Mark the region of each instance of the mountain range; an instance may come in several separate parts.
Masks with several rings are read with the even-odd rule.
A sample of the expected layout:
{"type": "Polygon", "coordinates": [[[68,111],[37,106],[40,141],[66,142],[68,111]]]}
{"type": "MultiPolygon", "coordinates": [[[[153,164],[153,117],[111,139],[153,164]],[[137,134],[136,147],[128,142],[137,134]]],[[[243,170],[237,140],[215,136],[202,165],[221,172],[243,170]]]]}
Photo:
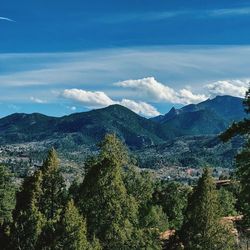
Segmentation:
{"type": "Polygon", "coordinates": [[[239,141],[222,144],[218,138],[218,135],[231,125],[232,121],[238,121],[246,117],[242,103],[243,99],[230,96],[219,96],[207,100],[198,104],[191,104],[178,109],[172,108],[167,114],[148,119],[140,116],[125,107],[118,105],[112,105],[108,107],[85,112],[77,113],[61,117],[51,117],[37,113],[30,114],[16,113],[0,119],[0,145],[7,145],[21,143],[53,141],[52,145],[56,147],[59,151],[68,153],[77,151],[80,157],[85,148],[92,148],[108,133],[116,133],[136,155],[139,161],[143,167],[156,168],[170,164],[174,164],[187,167],[189,166],[196,167],[207,164],[215,164],[218,166],[232,167],[233,158],[241,144],[239,141]],[[161,163],[159,166],[159,158],[161,163]]]}
{"type": "Polygon", "coordinates": [[[213,99],[209,99],[198,104],[187,105],[180,109],[172,108],[167,114],[149,119],[140,116],[125,107],[118,105],[112,105],[108,107],[87,112],[77,113],[57,118],[43,115],[38,113],[28,114],[16,113],[0,119],[0,143],[16,143],[32,141],[38,141],[56,137],[57,138],[66,134],[72,134],[77,135],[82,143],[96,143],[107,133],[115,133],[126,142],[129,147],[136,148],[148,145],[153,145],[162,143],[166,140],[182,136],[193,135],[215,135],[221,133],[234,121],[242,120],[245,116],[241,98],[229,96],[218,96],[213,99]]]}

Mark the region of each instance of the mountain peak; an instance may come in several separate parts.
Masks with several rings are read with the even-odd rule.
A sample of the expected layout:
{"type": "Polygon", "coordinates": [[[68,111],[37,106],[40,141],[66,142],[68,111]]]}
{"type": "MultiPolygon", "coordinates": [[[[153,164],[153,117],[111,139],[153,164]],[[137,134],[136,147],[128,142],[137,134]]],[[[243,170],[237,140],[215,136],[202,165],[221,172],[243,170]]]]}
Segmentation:
{"type": "Polygon", "coordinates": [[[223,95],[221,96],[217,96],[211,99],[208,99],[200,103],[196,104],[190,104],[183,107],[179,109],[175,109],[174,107],[167,113],[163,116],[159,116],[152,119],[156,122],[162,123],[166,122],[171,119],[172,119],[181,114],[186,113],[197,112],[203,110],[211,111],[212,112],[216,113],[218,117],[219,117],[223,120],[228,120],[226,121],[231,122],[234,120],[236,121],[242,119],[245,115],[244,109],[242,103],[243,99],[238,97],[235,97],[227,95],[223,95]]]}

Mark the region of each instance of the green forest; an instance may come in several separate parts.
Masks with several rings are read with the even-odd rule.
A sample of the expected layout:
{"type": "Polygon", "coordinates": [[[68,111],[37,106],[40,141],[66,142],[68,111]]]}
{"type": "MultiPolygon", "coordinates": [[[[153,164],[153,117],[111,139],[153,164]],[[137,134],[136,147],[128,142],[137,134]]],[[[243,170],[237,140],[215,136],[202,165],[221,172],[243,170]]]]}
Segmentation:
{"type": "MultiPolygon", "coordinates": [[[[0,166],[0,243],[1,249],[25,250],[40,249],[90,250],[149,249],[225,250],[236,249],[247,249],[244,240],[247,236],[247,230],[250,226],[250,142],[249,138],[250,126],[249,119],[234,124],[220,136],[222,141],[227,141],[236,136],[242,136],[249,139],[236,157],[236,173],[231,177],[229,185],[223,186],[218,186],[212,176],[212,171],[208,166],[204,166],[203,174],[195,185],[190,186],[179,183],[157,179],[146,171],[139,171],[134,160],[130,157],[127,149],[115,134],[107,134],[99,144],[99,153],[89,157],[85,163],[84,177],[80,180],[75,180],[69,188],[65,182],[59,166],[59,161],[55,148],[50,150],[41,168],[36,170],[32,175],[26,177],[20,185],[13,183],[13,176],[6,167],[0,166]],[[238,218],[237,221],[229,220],[224,218],[238,218]],[[170,237],[164,237],[168,232],[170,237]]],[[[246,112],[250,114],[250,91],[248,91],[244,103],[246,112]]]]}

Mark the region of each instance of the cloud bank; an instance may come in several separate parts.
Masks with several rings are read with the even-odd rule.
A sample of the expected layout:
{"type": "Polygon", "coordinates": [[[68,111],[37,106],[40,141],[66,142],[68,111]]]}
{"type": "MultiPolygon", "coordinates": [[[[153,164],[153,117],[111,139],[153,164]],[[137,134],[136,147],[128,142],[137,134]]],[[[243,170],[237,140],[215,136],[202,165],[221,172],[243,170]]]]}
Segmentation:
{"type": "Polygon", "coordinates": [[[222,95],[229,95],[239,97],[244,97],[247,90],[250,85],[250,80],[226,80],[222,81],[217,81],[213,83],[206,85],[206,87],[211,95],[211,96],[222,95]]]}
{"type": "Polygon", "coordinates": [[[205,100],[209,97],[203,94],[193,94],[190,90],[186,89],[182,89],[179,91],[177,91],[170,87],[159,82],[153,77],[146,77],[148,78],[144,78],[136,80],[128,80],[116,83],[113,85],[125,88],[129,88],[135,91],[143,99],[150,100],[153,102],[167,102],[179,104],[184,104],[197,103],[205,100]]]}
{"type": "Polygon", "coordinates": [[[155,116],[160,115],[156,108],[149,104],[144,102],[137,102],[132,100],[126,99],[122,99],[121,101],[117,101],[113,100],[109,97],[103,92],[99,91],[93,92],[95,91],[87,91],[80,89],[66,89],[62,92],[61,96],[67,99],[70,99],[78,102],[89,108],[99,108],[104,107],[115,104],[119,104],[126,107],[130,109],[136,113],[144,116],[151,117],[155,116]]]}
{"type": "Polygon", "coordinates": [[[65,98],[74,100],[80,102],[86,106],[90,108],[97,108],[107,106],[114,104],[116,103],[111,99],[103,92],[97,91],[96,92],[81,90],[83,89],[79,89],[73,88],[75,89],[65,89],[62,94],[63,97],[65,98]]]}
{"type": "Polygon", "coordinates": [[[72,89],[65,89],[61,94],[62,97],[68,99],[78,102],[89,108],[100,108],[115,104],[119,104],[128,108],[138,114],[149,117],[160,115],[160,112],[155,107],[148,103],[163,103],[184,104],[182,105],[199,103],[209,98],[213,98],[217,95],[230,95],[240,97],[244,97],[249,85],[249,80],[237,80],[219,81],[204,85],[203,88],[207,94],[194,94],[191,89],[183,88],[185,89],[176,90],[159,82],[153,77],[141,78],[143,79],[121,81],[113,84],[118,87],[130,89],[137,94],[141,101],[137,101],[125,98],[121,100],[114,100],[108,96],[105,92],[99,91],[88,91],[81,89],[74,88],[72,89]]]}

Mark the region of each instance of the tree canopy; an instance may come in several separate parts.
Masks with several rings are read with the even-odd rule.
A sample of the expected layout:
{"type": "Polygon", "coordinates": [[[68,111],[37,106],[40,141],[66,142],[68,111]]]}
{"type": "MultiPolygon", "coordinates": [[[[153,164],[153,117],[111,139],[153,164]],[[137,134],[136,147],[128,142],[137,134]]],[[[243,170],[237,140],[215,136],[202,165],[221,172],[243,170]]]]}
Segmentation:
{"type": "MultiPolygon", "coordinates": [[[[240,179],[241,188],[240,197],[241,209],[244,216],[244,221],[246,225],[250,226],[250,121],[249,117],[244,119],[244,120],[237,123],[233,123],[231,127],[226,130],[226,131],[219,136],[224,141],[228,141],[233,137],[237,135],[244,135],[247,141],[243,149],[236,157],[236,164],[237,170],[236,170],[239,181],[240,179]]],[[[246,94],[245,99],[243,103],[244,104],[246,113],[250,115],[250,87],[246,94]]]]}

